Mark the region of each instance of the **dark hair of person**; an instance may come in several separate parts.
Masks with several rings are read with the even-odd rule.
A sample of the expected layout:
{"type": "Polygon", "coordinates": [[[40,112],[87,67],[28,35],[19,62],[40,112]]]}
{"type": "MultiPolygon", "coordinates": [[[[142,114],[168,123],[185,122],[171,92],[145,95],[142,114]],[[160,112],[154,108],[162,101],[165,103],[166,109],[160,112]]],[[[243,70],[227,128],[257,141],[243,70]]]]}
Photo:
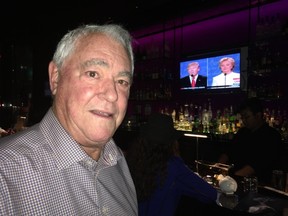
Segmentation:
{"type": "Polygon", "coordinates": [[[259,113],[263,113],[263,106],[261,100],[255,97],[251,98],[249,98],[247,99],[239,105],[238,110],[238,112],[240,112],[246,109],[248,109],[254,114],[259,113]]]}
{"type": "Polygon", "coordinates": [[[168,161],[174,154],[174,148],[176,140],[171,140],[168,142],[164,143],[160,141],[152,141],[141,135],[135,139],[133,143],[128,150],[126,157],[129,168],[134,182],[137,194],[138,201],[142,201],[150,197],[153,192],[158,184],[163,184],[166,178],[168,161]]]}

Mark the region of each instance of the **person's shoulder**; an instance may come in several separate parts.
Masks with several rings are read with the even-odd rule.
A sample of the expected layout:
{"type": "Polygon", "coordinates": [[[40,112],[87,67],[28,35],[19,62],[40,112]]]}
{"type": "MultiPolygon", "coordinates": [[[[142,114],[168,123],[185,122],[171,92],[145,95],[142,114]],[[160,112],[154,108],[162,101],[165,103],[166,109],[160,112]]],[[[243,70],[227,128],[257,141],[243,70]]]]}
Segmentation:
{"type": "Polygon", "coordinates": [[[245,132],[249,132],[249,129],[245,127],[240,127],[236,134],[245,132]]]}
{"type": "Polygon", "coordinates": [[[207,76],[201,75],[197,75],[200,77],[198,78],[207,79],[207,76]]]}
{"type": "Polygon", "coordinates": [[[265,123],[263,127],[265,131],[266,131],[271,134],[274,134],[276,136],[281,136],[280,132],[275,128],[271,126],[267,123],[265,123]]]}
{"type": "Polygon", "coordinates": [[[169,162],[176,163],[182,163],[180,164],[184,163],[184,161],[180,156],[172,156],[169,160],[169,162]]]}
{"type": "Polygon", "coordinates": [[[234,77],[240,77],[240,73],[236,72],[233,71],[232,74],[234,77]]]}
{"type": "Polygon", "coordinates": [[[223,76],[223,73],[221,73],[219,74],[214,76],[213,79],[217,79],[223,76]]]}
{"type": "Polygon", "coordinates": [[[184,161],[181,157],[182,156],[172,156],[169,160],[169,166],[172,167],[176,168],[176,170],[178,166],[178,168],[181,167],[185,167],[186,165],[184,161]]]}
{"type": "Polygon", "coordinates": [[[244,127],[241,127],[233,137],[235,138],[233,139],[240,137],[238,136],[242,137],[240,136],[246,136],[250,134],[251,134],[251,132],[248,128],[244,127]]]}
{"type": "Polygon", "coordinates": [[[173,173],[179,175],[184,174],[182,173],[187,173],[187,174],[191,172],[192,172],[192,171],[185,162],[181,156],[172,156],[169,161],[169,166],[170,170],[173,170],[173,173]]]}
{"type": "Polygon", "coordinates": [[[190,76],[185,76],[180,79],[181,80],[188,79],[189,77],[190,76]]]}
{"type": "Polygon", "coordinates": [[[0,157],[1,159],[6,158],[10,158],[17,157],[17,155],[29,154],[29,152],[38,147],[41,142],[40,140],[44,140],[44,138],[39,134],[41,134],[39,130],[38,124],[31,127],[20,132],[18,132],[12,135],[6,136],[8,137],[1,138],[0,147],[0,157]]]}

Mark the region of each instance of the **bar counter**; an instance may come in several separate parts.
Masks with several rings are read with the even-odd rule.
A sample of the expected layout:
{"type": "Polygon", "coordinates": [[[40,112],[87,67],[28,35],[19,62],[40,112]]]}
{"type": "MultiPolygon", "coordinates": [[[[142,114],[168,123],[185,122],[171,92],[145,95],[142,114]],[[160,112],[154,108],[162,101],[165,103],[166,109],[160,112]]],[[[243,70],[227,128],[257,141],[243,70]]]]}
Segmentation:
{"type": "MultiPolygon", "coordinates": [[[[180,147],[180,152],[181,156],[184,160],[187,165],[194,170],[195,168],[195,160],[217,161],[218,158],[222,150],[226,145],[230,143],[232,134],[228,134],[196,134],[199,135],[204,135],[208,137],[206,138],[199,137],[201,138],[186,136],[183,134],[195,134],[187,131],[178,131],[184,135],[179,139],[180,147]]],[[[123,151],[127,151],[135,138],[137,137],[139,128],[135,127],[130,128],[124,127],[126,128],[119,128],[116,132],[113,138],[116,142],[116,143],[123,151]]]]}
{"type": "Polygon", "coordinates": [[[177,209],[175,216],[206,215],[236,216],[253,216],[251,215],[260,216],[288,216],[288,193],[276,192],[265,187],[259,186],[257,193],[243,193],[240,188],[235,194],[231,195],[227,195],[222,192],[218,189],[218,196],[217,205],[211,205],[203,204],[198,201],[186,196],[183,196],[177,209]]]}
{"type": "MultiPolygon", "coordinates": [[[[196,169],[195,164],[195,160],[217,161],[220,155],[227,147],[231,142],[234,134],[232,133],[221,134],[211,133],[207,134],[199,133],[198,134],[187,131],[178,131],[183,133],[183,137],[179,139],[180,147],[180,152],[181,156],[185,162],[190,168],[194,170],[196,169]],[[201,137],[188,136],[189,134],[201,135],[201,137]],[[202,135],[208,136],[207,138],[203,138],[202,135]]],[[[137,136],[139,127],[120,127],[116,132],[113,138],[115,139],[117,145],[124,151],[128,150],[129,146],[133,143],[133,141],[137,136]]],[[[283,155],[288,155],[288,143],[285,142],[285,154],[283,155]]],[[[283,161],[286,164],[288,164],[288,157],[285,157],[283,161]]]]}
{"type": "MultiPolygon", "coordinates": [[[[200,203],[198,201],[185,196],[181,200],[175,216],[201,215],[242,216],[248,215],[267,216],[288,216],[288,193],[282,194],[266,188],[259,185],[257,193],[243,193],[241,186],[241,178],[232,177],[236,180],[238,186],[237,191],[232,195],[225,195],[218,187],[218,205],[213,206],[200,203]]],[[[180,153],[185,162],[193,171],[198,172],[202,177],[203,175],[202,170],[197,170],[197,163],[194,161],[217,161],[218,156],[224,146],[229,144],[231,140],[231,135],[227,134],[223,135],[215,134],[198,134],[199,136],[194,136],[195,134],[183,131],[183,137],[179,139],[180,145],[180,153]]],[[[124,152],[128,150],[133,141],[138,136],[138,130],[136,129],[127,130],[122,128],[116,132],[114,138],[117,144],[124,152]]]]}

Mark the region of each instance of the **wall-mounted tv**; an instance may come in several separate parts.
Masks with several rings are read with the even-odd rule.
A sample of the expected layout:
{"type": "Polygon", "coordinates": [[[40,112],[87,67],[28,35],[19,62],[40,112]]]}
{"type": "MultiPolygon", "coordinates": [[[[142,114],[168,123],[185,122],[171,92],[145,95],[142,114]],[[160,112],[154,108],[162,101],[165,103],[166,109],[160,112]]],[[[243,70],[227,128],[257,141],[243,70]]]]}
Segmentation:
{"type": "Polygon", "coordinates": [[[247,61],[248,57],[248,47],[241,47],[239,48],[203,53],[186,57],[185,59],[181,60],[179,64],[180,68],[179,77],[179,87],[181,91],[196,92],[220,92],[243,91],[247,91],[247,69],[248,65],[247,61]],[[193,77],[195,79],[193,82],[193,77]]]}

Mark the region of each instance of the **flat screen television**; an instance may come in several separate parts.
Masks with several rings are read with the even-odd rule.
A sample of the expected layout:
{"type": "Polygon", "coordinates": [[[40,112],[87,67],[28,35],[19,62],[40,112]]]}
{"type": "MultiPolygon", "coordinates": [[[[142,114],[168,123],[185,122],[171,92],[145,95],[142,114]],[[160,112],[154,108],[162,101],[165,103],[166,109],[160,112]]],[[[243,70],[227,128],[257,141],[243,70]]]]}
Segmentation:
{"type": "Polygon", "coordinates": [[[209,93],[239,91],[247,91],[247,70],[248,65],[247,61],[248,57],[248,47],[240,47],[231,49],[197,54],[189,56],[181,60],[179,64],[180,69],[179,72],[179,87],[181,91],[194,92],[205,92],[209,93]],[[188,82],[188,78],[192,83],[192,78],[189,78],[188,65],[193,62],[198,62],[200,67],[198,74],[200,76],[196,79],[200,82],[201,78],[205,83],[198,86],[192,87],[188,82]],[[232,59],[232,67],[234,61],[234,66],[232,69],[233,73],[227,72],[228,62],[232,59]],[[220,67],[220,61],[224,64],[220,67]],[[218,76],[214,81],[212,79],[218,76]]]}

